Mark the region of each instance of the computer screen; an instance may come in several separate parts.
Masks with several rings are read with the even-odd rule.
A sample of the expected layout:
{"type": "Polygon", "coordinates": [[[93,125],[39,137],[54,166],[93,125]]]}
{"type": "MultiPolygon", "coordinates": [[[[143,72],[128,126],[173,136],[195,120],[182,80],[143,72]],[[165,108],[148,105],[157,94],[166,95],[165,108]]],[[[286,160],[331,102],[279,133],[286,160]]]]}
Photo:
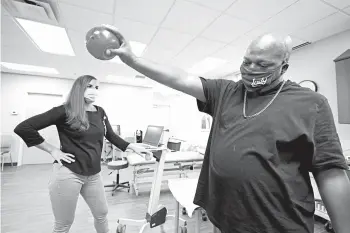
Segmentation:
{"type": "Polygon", "coordinates": [[[154,146],[158,146],[163,132],[164,127],[163,126],[159,126],[149,125],[146,132],[143,142],[143,143],[148,144],[154,146]]]}

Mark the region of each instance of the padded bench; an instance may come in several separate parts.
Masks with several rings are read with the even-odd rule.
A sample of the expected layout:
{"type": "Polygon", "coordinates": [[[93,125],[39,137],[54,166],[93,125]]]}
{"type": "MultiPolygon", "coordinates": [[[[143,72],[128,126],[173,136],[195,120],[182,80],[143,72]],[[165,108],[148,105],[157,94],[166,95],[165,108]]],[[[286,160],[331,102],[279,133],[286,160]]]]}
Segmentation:
{"type": "MultiPolygon", "coordinates": [[[[170,152],[166,154],[165,164],[166,166],[164,170],[163,180],[167,180],[171,175],[172,178],[187,177],[187,173],[201,167],[201,164],[205,156],[197,152],[170,152]]],[[[127,160],[129,165],[133,170],[133,177],[131,183],[130,181],[131,190],[135,192],[136,195],[138,195],[138,184],[143,183],[152,183],[152,176],[149,175],[149,173],[153,173],[156,160],[155,158],[150,159],[152,160],[147,161],[139,155],[132,153],[127,156],[127,160]]]]}

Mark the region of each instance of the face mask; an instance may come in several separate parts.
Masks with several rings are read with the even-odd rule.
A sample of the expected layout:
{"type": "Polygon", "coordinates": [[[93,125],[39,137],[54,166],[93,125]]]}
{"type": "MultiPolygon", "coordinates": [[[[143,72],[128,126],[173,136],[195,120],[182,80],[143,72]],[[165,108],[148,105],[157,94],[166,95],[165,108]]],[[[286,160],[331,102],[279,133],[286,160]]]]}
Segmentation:
{"type": "Polygon", "coordinates": [[[94,102],[98,95],[98,90],[94,88],[87,88],[85,91],[84,96],[85,100],[89,101],[90,102],[94,102]]]}
{"type": "Polygon", "coordinates": [[[261,71],[255,71],[248,68],[242,64],[240,68],[243,83],[247,90],[252,92],[253,91],[257,91],[271,84],[276,81],[278,81],[281,75],[280,71],[280,67],[284,65],[284,63],[280,66],[273,70],[261,71]]]}

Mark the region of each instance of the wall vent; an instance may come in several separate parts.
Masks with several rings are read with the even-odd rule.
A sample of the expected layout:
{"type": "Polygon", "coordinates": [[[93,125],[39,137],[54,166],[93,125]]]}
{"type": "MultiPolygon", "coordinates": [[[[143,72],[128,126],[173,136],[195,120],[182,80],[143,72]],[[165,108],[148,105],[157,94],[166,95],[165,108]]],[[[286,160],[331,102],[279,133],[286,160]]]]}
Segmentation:
{"type": "Polygon", "coordinates": [[[292,50],[293,51],[297,50],[311,44],[311,42],[307,42],[303,43],[293,47],[292,50]]]}
{"type": "Polygon", "coordinates": [[[56,0],[40,0],[42,1],[34,0],[2,0],[2,4],[11,16],[15,18],[20,18],[34,21],[54,25],[58,25],[60,20],[59,19],[60,16],[59,11],[58,4],[56,0]]]}

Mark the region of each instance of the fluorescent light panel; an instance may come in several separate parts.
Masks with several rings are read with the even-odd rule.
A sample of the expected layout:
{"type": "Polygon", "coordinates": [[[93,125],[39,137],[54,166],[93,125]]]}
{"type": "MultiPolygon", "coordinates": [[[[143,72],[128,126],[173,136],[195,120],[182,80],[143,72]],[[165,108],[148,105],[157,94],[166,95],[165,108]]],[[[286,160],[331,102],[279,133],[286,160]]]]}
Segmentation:
{"type": "Polygon", "coordinates": [[[13,70],[29,72],[41,73],[48,74],[59,74],[59,72],[54,68],[38,66],[29,65],[12,63],[2,62],[1,61],[1,65],[8,69],[13,70]]]}
{"type": "Polygon", "coordinates": [[[146,47],[146,44],[141,43],[136,41],[131,41],[129,42],[132,50],[135,55],[140,57],[140,55],[141,57],[146,47]]]}
{"type": "Polygon", "coordinates": [[[45,24],[29,20],[24,19],[16,18],[17,21],[29,36],[36,45],[44,52],[61,55],[76,56],[70,42],[66,31],[64,28],[47,24],[45,24]]]}
{"type": "Polygon", "coordinates": [[[196,74],[203,74],[210,71],[215,69],[227,63],[227,61],[222,59],[211,57],[209,57],[197,63],[188,70],[189,73],[196,74]]]}

